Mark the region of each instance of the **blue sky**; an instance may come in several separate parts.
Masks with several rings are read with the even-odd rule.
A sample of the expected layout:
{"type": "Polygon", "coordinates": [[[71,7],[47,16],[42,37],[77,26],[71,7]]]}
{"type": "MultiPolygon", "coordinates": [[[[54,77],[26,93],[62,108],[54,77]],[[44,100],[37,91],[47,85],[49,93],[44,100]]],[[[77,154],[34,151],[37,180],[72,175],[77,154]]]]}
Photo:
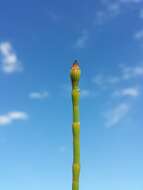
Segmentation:
{"type": "Polygon", "coordinates": [[[108,190],[143,190],[143,153],[142,149],[143,145],[143,119],[142,115],[143,111],[143,89],[142,85],[143,75],[143,0],[105,0],[95,1],[91,0],[87,1],[67,1],[63,0],[59,1],[46,1],[42,0],[32,1],[20,1],[16,0],[10,1],[0,1],[0,94],[0,189],[5,190],[45,190],[49,189],[56,190],[62,190],[71,189],[72,175],[71,171],[72,163],[72,131],[71,127],[72,121],[71,86],[69,76],[70,68],[75,58],[79,60],[82,73],[80,83],[81,96],[80,105],[81,133],[81,164],[80,189],[85,190],[89,189],[108,190]]]}

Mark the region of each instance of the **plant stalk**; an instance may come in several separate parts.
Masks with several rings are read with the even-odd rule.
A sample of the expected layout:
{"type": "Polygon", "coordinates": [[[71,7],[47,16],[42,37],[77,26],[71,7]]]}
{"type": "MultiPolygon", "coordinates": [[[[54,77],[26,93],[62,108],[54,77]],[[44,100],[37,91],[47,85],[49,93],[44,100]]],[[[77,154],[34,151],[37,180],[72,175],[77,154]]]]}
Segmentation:
{"type": "Polygon", "coordinates": [[[75,61],[72,66],[70,76],[71,76],[72,88],[72,96],[73,114],[73,122],[72,126],[73,140],[73,157],[72,174],[72,190],[79,190],[79,185],[80,167],[80,126],[79,109],[79,102],[80,92],[79,88],[80,70],[79,65],[77,61],[75,61]]]}

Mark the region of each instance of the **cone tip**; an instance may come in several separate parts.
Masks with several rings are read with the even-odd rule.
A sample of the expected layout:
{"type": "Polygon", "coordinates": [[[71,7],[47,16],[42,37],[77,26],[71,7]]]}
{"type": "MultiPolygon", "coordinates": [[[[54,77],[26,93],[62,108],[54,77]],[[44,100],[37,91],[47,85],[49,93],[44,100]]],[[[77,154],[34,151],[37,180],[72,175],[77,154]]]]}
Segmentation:
{"type": "Polygon", "coordinates": [[[79,65],[79,63],[77,59],[76,58],[73,64],[73,65],[77,64],[75,65],[79,65]]]}

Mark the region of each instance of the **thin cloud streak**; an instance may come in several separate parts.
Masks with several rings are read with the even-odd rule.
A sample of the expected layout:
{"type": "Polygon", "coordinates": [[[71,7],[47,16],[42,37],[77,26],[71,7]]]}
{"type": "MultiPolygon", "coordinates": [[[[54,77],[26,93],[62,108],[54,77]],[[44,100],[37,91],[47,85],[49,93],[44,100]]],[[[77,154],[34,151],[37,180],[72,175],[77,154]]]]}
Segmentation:
{"type": "Polygon", "coordinates": [[[110,85],[114,85],[120,82],[120,80],[121,80],[119,76],[106,76],[102,74],[97,74],[96,76],[92,78],[92,82],[98,86],[105,88],[106,87],[110,85]]]}
{"type": "Polygon", "coordinates": [[[105,22],[110,20],[115,17],[119,15],[121,11],[120,3],[116,2],[112,3],[114,2],[110,3],[112,2],[107,2],[109,3],[104,4],[104,8],[103,8],[100,10],[96,12],[95,25],[101,25],[105,23],[105,22]]]}
{"type": "Polygon", "coordinates": [[[137,77],[139,77],[143,76],[143,65],[139,65],[132,67],[122,65],[121,67],[122,77],[123,80],[127,80],[137,77]]]}
{"type": "Polygon", "coordinates": [[[116,1],[108,0],[101,0],[101,6],[100,10],[99,10],[96,12],[95,21],[94,20],[95,25],[102,25],[108,21],[109,21],[115,18],[121,14],[124,9],[124,8],[128,8],[130,4],[131,5],[140,5],[143,1],[141,0],[120,0],[116,1]]]}
{"type": "Polygon", "coordinates": [[[46,99],[50,96],[49,95],[48,91],[43,91],[45,92],[32,92],[29,94],[29,98],[32,99],[39,100],[46,99]]]}
{"type": "Polygon", "coordinates": [[[143,19],[143,9],[141,9],[139,13],[139,18],[142,19],[143,19]]]}
{"type": "Polygon", "coordinates": [[[139,4],[143,2],[142,0],[118,0],[122,3],[124,3],[128,4],[126,3],[131,4],[129,3],[139,4]]]}
{"type": "Polygon", "coordinates": [[[82,49],[80,48],[85,48],[86,46],[86,45],[88,38],[88,32],[85,30],[84,29],[81,33],[81,34],[76,41],[74,47],[77,48],[82,49]]]}
{"type": "Polygon", "coordinates": [[[121,103],[119,104],[111,109],[112,110],[107,111],[104,116],[105,116],[105,123],[106,127],[110,128],[111,127],[117,126],[125,117],[128,113],[130,109],[130,108],[129,104],[125,103],[121,103]]]}
{"type": "Polygon", "coordinates": [[[10,74],[16,72],[22,71],[22,65],[17,56],[10,42],[3,42],[1,43],[0,44],[1,63],[1,68],[4,73],[10,74]]]}
{"type": "Polygon", "coordinates": [[[27,120],[28,116],[26,112],[16,111],[11,111],[13,112],[8,112],[8,113],[4,115],[0,115],[0,126],[2,126],[10,124],[14,122],[14,121],[23,120],[27,120]]]}
{"type": "Polygon", "coordinates": [[[119,103],[115,106],[103,113],[103,116],[105,120],[105,123],[106,127],[111,127],[116,126],[127,117],[131,109],[132,102],[141,95],[141,85],[138,79],[143,76],[143,65],[130,66],[124,65],[119,65],[120,69],[118,75],[114,76],[99,74],[95,77],[92,80],[93,83],[100,87],[101,90],[107,90],[108,98],[109,96],[108,101],[111,102],[114,100],[122,103],[119,103]],[[137,79],[135,80],[137,84],[134,83],[133,79],[137,79]],[[111,98],[116,97],[116,100],[111,98]],[[126,83],[127,87],[124,87],[126,83]],[[120,100],[125,101],[121,102],[122,101],[120,100]],[[129,85],[130,82],[130,87],[129,85]]]}
{"type": "Polygon", "coordinates": [[[93,91],[89,89],[82,89],[81,87],[80,93],[80,97],[83,98],[88,98],[95,97],[95,95],[94,91],[93,91]]]}
{"type": "Polygon", "coordinates": [[[140,94],[139,89],[136,87],[127,87],[129,88],[125,88],[114,92],[114,95],[122,97],[138,97],[140,94]]]}
{"type": "Polygon", "coordinates": [[[134,38],[139,41],[142,41],[143,39],[143,29],[140,30],[136,32],[134,38]]]}

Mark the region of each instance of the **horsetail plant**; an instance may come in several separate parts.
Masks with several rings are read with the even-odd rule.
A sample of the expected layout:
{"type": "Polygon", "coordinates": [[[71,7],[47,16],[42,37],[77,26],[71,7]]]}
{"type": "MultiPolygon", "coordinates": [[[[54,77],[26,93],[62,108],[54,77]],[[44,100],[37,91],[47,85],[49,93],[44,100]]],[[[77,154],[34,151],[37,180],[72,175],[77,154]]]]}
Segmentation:
{"type": "Polygon", "coordinates": [[[72,95],[73,113],[73,122],[72,126],[73,138],[73,157],[72,176],[72,190],[79,190],[79,185],[80,167],[80,126],[79,109],[79,102],[80,92],[78,84],[79,86],[80,72],[81,74],[79,65],[77,61],[75,61],[72,66],[70,74],[72,85],[72,95]]]}

